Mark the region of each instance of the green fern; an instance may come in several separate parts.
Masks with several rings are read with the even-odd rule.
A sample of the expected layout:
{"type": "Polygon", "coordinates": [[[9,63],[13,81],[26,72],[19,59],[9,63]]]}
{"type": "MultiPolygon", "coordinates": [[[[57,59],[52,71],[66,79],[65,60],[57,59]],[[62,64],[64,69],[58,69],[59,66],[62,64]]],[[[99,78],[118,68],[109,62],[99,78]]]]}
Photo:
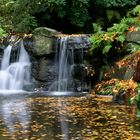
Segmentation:
{"type": "Polygon", "coordinates": [[[123,33],[122,35],[120,35],[117,37],[116,38],[117,41],[123,43],[125,41],[126,37],[123,33]]]}
{"type": "Polygon", "coordinates": [[[93,23],[93,26],[94,32],[101,32],[102,28],[101,26],[96,23],[93,23]]]}
{"type": "Polygon", "coordinates": [[[110,44],[106,45],[103,49],[103,54],[108,53],[112,46],[113,45],[110,44]]]}
{"type": "Polygon", "coordinates": [[[2,37],[6,36],[6,32],[0,27],[0,37],[2,37]]]}
{"type": "Polygon", "coordinates": [[[140,14],[140,5],[138,5],[129,13],[132,14],[135,16],[139,14],[140,14]]]}

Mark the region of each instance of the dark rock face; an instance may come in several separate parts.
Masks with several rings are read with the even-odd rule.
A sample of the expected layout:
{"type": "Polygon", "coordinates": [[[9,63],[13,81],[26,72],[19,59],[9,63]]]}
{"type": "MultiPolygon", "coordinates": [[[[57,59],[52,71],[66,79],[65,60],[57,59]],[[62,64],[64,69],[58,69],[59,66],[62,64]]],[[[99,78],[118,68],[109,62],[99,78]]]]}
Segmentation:
{"type": "Polygon", "coordinates": [[[3,54],[3,50],[0,46],[0,62],[1,64],[3,54]]]}
{"type": "Polygon", "coordinates": [[[133,78],[135,81],[140,82],[140,60],[138,60],[137,67],[136,65],[135,72],[133,78]]]}
{"type": "Polygon", "coordinates": [[[126,35],[126,41],[127,43],[125,47],[127,50],[128,51],[131,53],[133,53],[140,50],[140,31],[136,31],[132,32],[128,32],[126,35]]]}
{"type": "Polygon", "coordinates": [[[30,56],[32,65],[31,69],[32,76],[35,80],[37,85],[35,86],[40,87],[48,87],[52,81],[54,81],[56,77],[55,67],[54,63],[55,55],[55,44],[54,35],[56,35],[61,34],[55,30],[48,28],[44,27],[40,27],[40,28],[35,29],[32,35],[24,38],[24,45],[30,56]]]}
{"type": "Polygon", "coordinates": [[[1,63],[4,51],[4,50],[8,45],[12,45],[13,47],[12,46],[12,51],[15,51],[13,50],[17,51],[19,47],[19,38],[20,36],[13,34],[15,35],[10,34],[10,35],[2,39],[2,41],[0,41],[0,63],[1,63]]]}
{"type": "MultiPolygon", "coordinates": [[[[84,49],[88,49],[91,45],[90,41],[89,40],[90,35],[85,35],[87,34],[79,35],[81,34],[77,35],[68,35],[67,46],[68,49],[82,49],[80,48],[84,49]]],[[[62,38],[63,36],[62,34],[61,36],[55,36],[56,37],[58,42],[60,42],[60,39],[62,35],[62,38]]]]}
{"type": "Polygon", "coordinates": [[[52,59],[49,59],[45,57],[35,58],[36,57],[32,58],[32,75],[37,82],[38,80],[38,84],[40,87],[40,85],[44,87],[46,87],[47,85],[47,87],[51,85],[51,83],[55,80],[56,76],[56,71],[53,57],[52,59]]]}
{"type": "Polygon", "coordinates": [[[139,51],[137,52],[127,56],[127,58],[124,58],[115,63],[114,66],[112,66],[103,72],[102,80],[108,80],[112,78],[114,78],[122,80],[128,80],[132,79],[137,82],[139,82],[140,80],[140,53],[139,51]]]}
{"type": "MultiPolygon", "coordinates": [[[[26,49],[30,55],[31,60],[32,64],[32,70],[31,72],[36,84],[36,87],[40,88],[41,87],[45,87],[45,90],[48,90],[51,85],[55,82],[58,77],[58,70],[55,65],[56,53],[57,50],[61,49],[61,45],[60,38],[67,35],[64,35],[60,33],[55,30],[44,27],[40,27],[40,28],[35,29],[32,35],[33,36],[27,37],[24,40],[24,45],[26,49]]],[[[80,51],[81,51],[81,49],[85,50],[89,48],[90,46],[89,39],[89,35],[70,35],[68,36],[67,49],[70,50],[76,50],[76,52],[75,54],[79,54],[77,52],[80,51]]],[[[73,82],[68,82],[73,84],[74,82],[74,87],[72,88],[77,88],[75,89],[79,90],[82,82],[86,82],[87,80],[85,69],[86,66],[82,67],[81,71],[78,71],[81,73],[75,74],[77,73],[77,69],[79,69],[79,63],[77,67],[76,66],[73,75],[73,82]],[[82,76],[83,74],[84,76],[84,78],[82,78],[82,76]]],[[[75,56],[76,61],[78,61],[78,56],[75,56]]]]}

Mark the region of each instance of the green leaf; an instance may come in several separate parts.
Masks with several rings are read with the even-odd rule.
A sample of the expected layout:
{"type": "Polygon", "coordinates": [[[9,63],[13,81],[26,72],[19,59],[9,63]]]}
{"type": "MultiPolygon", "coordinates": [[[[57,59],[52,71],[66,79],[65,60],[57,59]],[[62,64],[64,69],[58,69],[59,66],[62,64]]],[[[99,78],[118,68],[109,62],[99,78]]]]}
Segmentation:
{"type": "Polygon", "coordinates": [[[112,46],[113,45],[106,45],[103,50],[103,54],[108,53],[108,52],[112,46]]]}
{"type": "Polygon", "coordinates": [[[0,37],[2,37],[6,35],[5,31],[0,27],[0,37]]]}
{"type": "Polygon", "coordinates": [[[124,34],[122,35],[121,35],[117,37],[116,36],[116,40],[122,43],[126,40],[124,39],[126,39],[124,34]]]}
{"type": "Polygon", "coordinates": [[[138,5],[130,12],[134,15],[136,15],[140,13],[140,5],[138,5]]]}
{"type": "Polygon", "coordinates": [[[94,32],[99,32],[103,29],[102,28],[99,24],[93,23],[93,26],[94,32]]]}

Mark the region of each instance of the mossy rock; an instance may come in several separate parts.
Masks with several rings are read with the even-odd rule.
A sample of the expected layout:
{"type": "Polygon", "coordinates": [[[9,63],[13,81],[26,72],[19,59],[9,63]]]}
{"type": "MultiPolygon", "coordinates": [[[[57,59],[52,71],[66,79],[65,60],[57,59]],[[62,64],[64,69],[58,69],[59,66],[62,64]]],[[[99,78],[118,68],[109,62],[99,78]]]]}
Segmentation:
{"type": "Polygon", "coordinates": [[[53,36],[60,34],[61,33],[56,31],[56,30],[45,27],[38,27],[40,28],[36,28],[33,33],[34,49],[34,51],[32,51],[36,54],[34,55],[46,55],[50,54],[54,52],[53,43],[53,36]]]}

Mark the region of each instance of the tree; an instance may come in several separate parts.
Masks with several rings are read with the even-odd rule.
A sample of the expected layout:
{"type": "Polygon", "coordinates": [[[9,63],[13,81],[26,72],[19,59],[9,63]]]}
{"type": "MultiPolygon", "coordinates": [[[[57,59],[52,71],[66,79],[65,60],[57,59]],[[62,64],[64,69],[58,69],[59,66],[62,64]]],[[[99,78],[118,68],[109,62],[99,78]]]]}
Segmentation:
{"type": "Polygon", "coordinates": [[[98,5],[104,7],[122,7],[135,5],[140,1],[138,0],[95,0],[96,5],[98,5]]]}
{"type": "MultiPolygon", "coordinates": [[[[0,23],[2,28],[8,32],[31,32],[32,30],[38,26],[46,26],[51,28],[55,28],[59,30],[67,30],[65,29],[72,30],[72,32],[74,32],[74,27],[76,28],[75,29],[84,30],[86,25],[88,25],[88,29],[92,24],[93,20],[96,20],[96,12],[103,11],[98,8],[103,7],[106,9],[111,7],[134,5],[139,1],[137,0],[94,0],[96,1],[90,0],[29,0],[0,0],[0,23]],[[96,11],[93,10],[96,9],[96,11]]],[[[103,13],[100,17],[104,17],[103,13]]]]}

